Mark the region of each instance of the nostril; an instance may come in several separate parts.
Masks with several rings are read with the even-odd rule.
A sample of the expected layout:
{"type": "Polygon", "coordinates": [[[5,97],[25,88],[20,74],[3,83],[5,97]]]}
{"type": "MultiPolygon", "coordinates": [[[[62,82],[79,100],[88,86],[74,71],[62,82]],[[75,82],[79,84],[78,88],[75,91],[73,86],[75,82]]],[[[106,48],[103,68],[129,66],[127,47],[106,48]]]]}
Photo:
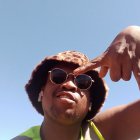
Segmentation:
{"type": "Polygon", "coordinates": [[[67,89],[75,91],[76,89],[77,91],[77,87],[74,83],[74,82],[69,80],[69,81],[64,82],[61,86],[63,89],[67,89]]]}
{"type": "Polygon", "coordinates": [[[74,88],[70,88],[62,87],[62,90],[67,91],[76,92],[76,89],[74,88]]]}

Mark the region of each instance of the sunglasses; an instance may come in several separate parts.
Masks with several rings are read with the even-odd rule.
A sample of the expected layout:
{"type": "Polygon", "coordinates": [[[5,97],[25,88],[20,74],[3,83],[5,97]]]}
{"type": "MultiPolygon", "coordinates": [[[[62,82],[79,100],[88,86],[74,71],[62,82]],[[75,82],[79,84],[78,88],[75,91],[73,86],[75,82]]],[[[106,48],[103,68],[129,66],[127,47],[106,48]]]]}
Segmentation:
{"type": "Polygon", "coordinates": [[[74,82],[77,87],[82,90],[86,90],[90,88],[92,84],[92,82],[94,82],[90,76],[86,74],[82,74],[75,76],[73,75],[75,74],[69,73],[69,74],[65,71],[63,69],[57,68],[52,69],[50,72],[49,70],[50,75],[50,79],[52,83],[57,84],[58,84],[58,85],[63,83],[67,80],[70,75],[74,76],[74,82]]]}

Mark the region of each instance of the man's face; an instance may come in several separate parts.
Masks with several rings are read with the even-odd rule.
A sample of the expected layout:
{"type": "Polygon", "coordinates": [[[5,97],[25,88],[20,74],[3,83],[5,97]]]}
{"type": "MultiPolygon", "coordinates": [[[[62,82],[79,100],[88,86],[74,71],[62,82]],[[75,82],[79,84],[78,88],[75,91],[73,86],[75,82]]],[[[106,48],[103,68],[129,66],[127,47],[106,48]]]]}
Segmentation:
{"type": "MultiPolygon", "coordinates": [[[[44,116],[47,121],[52,120],[50,121],[55,121],[62,124],[72,124],[81,122],[85,117],[88,111],[89,105],[89,94],[88,90],[81,90],[75,85],[73,76],[69,76],[67,80],[63,83],[58,85],[51,82],[50,78],[50,74],[48,74],[48,79],[45,86],[42,88],[43,92],[42,105],[44,112],[44,116]]],[[[52,69],[57,68],[58,68],[62,69],[68,73],[72,73],[72,72],[76,67],[72,65],[68,65],[60,64],[62,65],[57,65],[52,69]]]]}

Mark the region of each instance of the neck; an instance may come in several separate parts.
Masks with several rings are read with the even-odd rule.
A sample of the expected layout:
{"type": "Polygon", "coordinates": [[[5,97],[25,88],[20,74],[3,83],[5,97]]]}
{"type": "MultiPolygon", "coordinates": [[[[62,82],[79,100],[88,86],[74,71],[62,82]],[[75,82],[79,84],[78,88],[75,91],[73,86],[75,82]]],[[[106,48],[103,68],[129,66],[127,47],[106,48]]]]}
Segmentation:
{"type": "Polygon", "coordinates": [[[54,122],[48,121],[48,120],[46,121],[44,120],[41,127],[41,136],[42,140],[59,140],[57,139],[64,140],[78,140],[80,135],[81,127],[81,123],[69,125],[65,125],[54,122]]]}

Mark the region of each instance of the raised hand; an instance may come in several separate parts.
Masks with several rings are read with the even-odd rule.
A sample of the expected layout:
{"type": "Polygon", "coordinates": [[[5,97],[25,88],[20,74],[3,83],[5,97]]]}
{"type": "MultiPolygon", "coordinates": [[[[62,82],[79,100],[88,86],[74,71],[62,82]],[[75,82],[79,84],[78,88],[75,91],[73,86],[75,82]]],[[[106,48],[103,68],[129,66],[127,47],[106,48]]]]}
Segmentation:
{"type": "Polygon", "coordinates": [[[113,81],[117,81],[121,79],[121,78],[124,80],[130,80],[132,71],[137,81],[140,90],[140,26],[129,26],[120,32],[116,37],[111,44],[104,53],[92,60],[91,61],[90,63],[84,66],[80,67],[73,72],[76,74],[78,74],[83,73],[89,70],[94,69],[98,67],[102,67],[101,68],[99,73],[100,77],[104,77],[107,73],[109,69],[110,73],[110,76],[113,81]]]}

